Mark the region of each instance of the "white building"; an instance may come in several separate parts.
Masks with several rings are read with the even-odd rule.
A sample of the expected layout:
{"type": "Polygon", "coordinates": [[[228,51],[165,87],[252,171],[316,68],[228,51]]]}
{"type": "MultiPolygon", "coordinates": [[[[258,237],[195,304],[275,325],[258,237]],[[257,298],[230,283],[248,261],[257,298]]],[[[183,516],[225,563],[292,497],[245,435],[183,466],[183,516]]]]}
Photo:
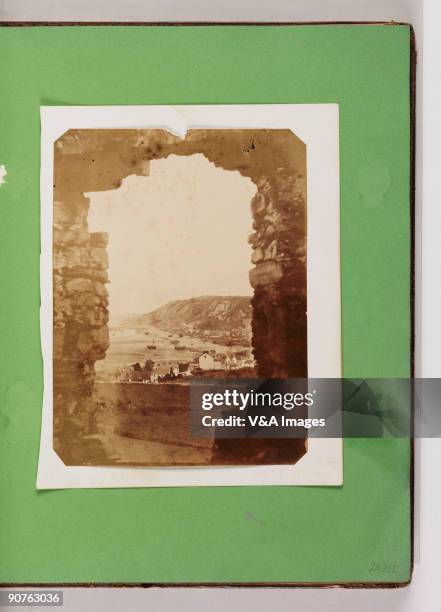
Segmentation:
{"type": "Polygon", "coordinates": [[[198,364],[201,369],[204,370],[209,370],[214,369],[214,358],[207,352],[203,352],[200,356],[198,360],[198,364]]]}

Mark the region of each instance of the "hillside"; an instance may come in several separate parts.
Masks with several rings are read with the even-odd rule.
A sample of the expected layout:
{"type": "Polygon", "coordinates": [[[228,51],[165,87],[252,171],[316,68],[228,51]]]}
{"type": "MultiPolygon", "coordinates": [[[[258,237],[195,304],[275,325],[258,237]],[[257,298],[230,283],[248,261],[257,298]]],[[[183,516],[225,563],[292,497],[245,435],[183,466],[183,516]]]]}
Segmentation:
{"type": "Polygon", "coordinates": [[[204,332],[221,334],[249,329],[251,324],[251,312],[250,297],[240,296],[204,296],[182,300],[174,300],[149,313],[132,317],[128,322],[132,326],[140,327],[151,325],[167,331],[177,331],[186,332],[191,331],[195,333],[204,332]]]}

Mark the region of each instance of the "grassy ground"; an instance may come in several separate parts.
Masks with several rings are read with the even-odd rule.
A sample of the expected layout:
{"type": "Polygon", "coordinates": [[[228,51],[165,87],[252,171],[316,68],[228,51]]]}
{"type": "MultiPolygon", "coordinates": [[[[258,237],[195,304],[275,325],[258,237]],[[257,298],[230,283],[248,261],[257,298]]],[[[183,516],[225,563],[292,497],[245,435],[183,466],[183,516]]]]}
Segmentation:
{"type": "Polygon", "coordinates": [[[190,391],[188,386],[177,384],[166,384],[156,385],[131,383],[127,384],[100,383],[96,384],[96,398],[101,406],[96,416],[97,430],[95,436],[99,438],[111,462],[118,464],[159,465],[205,465],[210,463],[211,459],[212,440],[193,438],[191,434],[190,411],[190,391]]]}

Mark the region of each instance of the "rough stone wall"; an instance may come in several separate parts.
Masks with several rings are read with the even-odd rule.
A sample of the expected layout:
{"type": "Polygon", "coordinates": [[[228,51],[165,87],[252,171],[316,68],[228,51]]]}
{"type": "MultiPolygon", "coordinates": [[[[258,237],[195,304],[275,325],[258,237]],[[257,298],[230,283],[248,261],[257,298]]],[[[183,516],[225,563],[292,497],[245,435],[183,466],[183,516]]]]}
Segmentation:
{"type": "MultiPolygon", "coordinates": [[[[147,176],[150,160],[166,158],[169,154],[186,155],[201,153],[222,169],[237,171],[254,181],[258,190],[251,203],[254,233],[250,237],[253,267],[250,272],[250,281],[253,288],[253,349],[259,377],[307,377],[306,315],[306,146],[290,130],[190,130],[183,140],[163,130],[70,130],[55,143],[53,251],[54,321],[54,393],[55,441],[72,438],[70,456],[65,449],[59,453],[67,463],[75,462],[75,440],[87,426],[86,414],[94,415],[95,406],[92,396],[96,361],[103,358],[108,347],[107,236],[102,233],[89,234],[87,222],[89,202],[84,193],[118,188],[125,177],[135,174],[147,176]]],[[[305,451],[302,441],[297,442],[300,457],[305,451]]]]}
{"type": "Polygon", "coordinates": [[[257,182],[258,191],[252,202],[255,232],[248,238],[253,248],[252,261],[256,266],[250,271],[250,281],[255,293],[252,298],[253,316],[252,324],[253,334],[253,346],[258,375],[272,378],[307,377],[306,274],[306,210],[305,201],[306,183],[304,173],[287,168],[278,170],[273,176],[260,178],[257,182]]]}
{"type": "MultiPolygon", "coordinates": [[[[89,233],[87,229],[87,217],[88,203],[86,198],[79,196],[74,206],[58,201],[55,209],[53,236],[53,289],[54,311],[53,358],[54,390],[57,395],[62,389],[62,403],[70,418],[57,423],[54,431],[59,432],[59,425],[80,425],[85,423],[83,416],[85,412],[93,411],[92,395],[95,375],[94,363],[98,360],[104,358],[109,345],[108,324],[108,292],[106,286],[108,261],[106,248],[108,236],[104,233],[89,233]]],[[[63,429],[60,436],[71,435],[63,429]]]]}
{"type": "MultiPolygon", "coordinates": [[[[97,151],[92,142],[68,134],[55,144],[53,227],[53,383],[54,405],[54,447],[66,463],[74,463],[83,451],[81,437],[90,432],[90,425],[97,407],[93,397],[96,361],[104,358],[109,345],[109,306],[107,285],[108,279],[108,256],[107,251],[108,237],[106,233],[89,233],[88,226],[89,199],[83,194],[89,191],[119,187],[112,172],[107,177],[100,168],[99,159],[105,155],[119,174],[125,174],[127,163],[124,159],[118,163],[117,152],[110,147],[108,151],[97,151]]],[[[141,173],[139,168],[134,168],[135,172],[141,173]]]]}

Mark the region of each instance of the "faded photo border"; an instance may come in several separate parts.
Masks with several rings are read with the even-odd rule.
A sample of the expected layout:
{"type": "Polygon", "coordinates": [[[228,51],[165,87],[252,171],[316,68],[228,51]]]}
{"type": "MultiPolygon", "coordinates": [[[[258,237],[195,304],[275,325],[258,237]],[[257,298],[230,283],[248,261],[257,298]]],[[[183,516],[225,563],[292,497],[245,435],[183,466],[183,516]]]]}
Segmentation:
{"type": "Polygon", "coordinates": [[[162,128],[183,139],[188,129],[290,129],[307,145],[307,185],[308,192],[307,227],[308,374],[310,378],[341,378],[340,264],[339,121],[337,104],[307,104],[302,105],[154,106],[83,107],[67,106],[41,107],[41,337],[44,366],[44,389],[41,436],[37,483],[38,489],[123,487],[218,486],[283,485],[337,486],[343,483],[343,452],[341,439],[311,439],[308,444],[308,453],[295,465],[215,467],[116,467],[66,466],[53,449],[53,369],[52,238],[54,141],[70,129],[135,129],[162,128]]]}

